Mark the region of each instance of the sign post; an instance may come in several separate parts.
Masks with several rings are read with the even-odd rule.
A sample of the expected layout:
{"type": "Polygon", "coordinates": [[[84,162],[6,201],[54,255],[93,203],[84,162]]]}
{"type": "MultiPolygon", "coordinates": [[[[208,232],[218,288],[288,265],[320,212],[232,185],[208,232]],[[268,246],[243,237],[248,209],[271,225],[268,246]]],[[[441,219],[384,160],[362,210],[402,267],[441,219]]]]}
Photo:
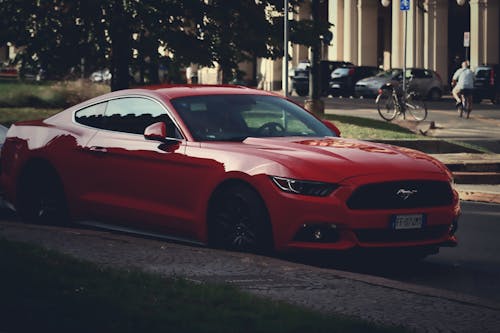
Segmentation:
{"type": "Polygon", "coordinates": [[[289,25],[288,18],[289,20],[288,10],[289,0],[284,0],[284,22],[283,20],[284,28],[283,54],[282,71],[282,87],[284,91],[284,94],[287,98],[289,94],[288,73],[289,69],[288,62],[288,56],[289,34],[288,36],[289,25]]]}
{"type": "Polygon", "coordinates": [[[464,32],[464,39],[463,43],[465,50],[465,60],[468,61],[469,55],[470,40],[470,32],[464,32]]]}
{"type": "Polygon", "coordinates": [[[405,16],[404,23],[404,41],[403,72],[402,74],[403,78],[403,100],[405,103],[406,95],[406,73],[407,43],[407,30],[408,12],[410,9],[410,0],[400,0],[400,10],[404,12],[405,16]]]}

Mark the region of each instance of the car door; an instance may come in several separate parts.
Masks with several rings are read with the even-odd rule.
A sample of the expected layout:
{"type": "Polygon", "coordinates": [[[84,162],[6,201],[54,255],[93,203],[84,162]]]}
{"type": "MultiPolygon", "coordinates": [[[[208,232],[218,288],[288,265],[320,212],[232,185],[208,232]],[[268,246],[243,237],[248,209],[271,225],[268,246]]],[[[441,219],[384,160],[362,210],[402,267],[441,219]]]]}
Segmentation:
{"type": "Polygon", "coordinates": [[[87,173],[92,175],[95,187],[86,194],[85,200],[92,216],[101,222],[139,229],[146,229],[161,232],[173,232],[189,236],[193,228],[185,210],[178,208],[187,206],[179,202],[178,191],[185,191],[183,177],[187,158],[184,153],[186,144],[163,105],[153,99],[142,97],[116,98],[108,102],[103,121],[103,126],[87,144],[85,150],[90,161],[87,173]],[[145,127],[156,122],[165,122],[170,131],[172,138],[163,142],[147,140],[143,135],[145,127]]]}
{"type": "Polygon", "coordinates": [[[410,75],[411,79],[409,88],[417,91],[420,96],[427,96],[429,89],[430,91],[430,86],[432,82],[432,74],[425,70],[421,69],[413,68],[415,69],[411,69],[410,75]]]}

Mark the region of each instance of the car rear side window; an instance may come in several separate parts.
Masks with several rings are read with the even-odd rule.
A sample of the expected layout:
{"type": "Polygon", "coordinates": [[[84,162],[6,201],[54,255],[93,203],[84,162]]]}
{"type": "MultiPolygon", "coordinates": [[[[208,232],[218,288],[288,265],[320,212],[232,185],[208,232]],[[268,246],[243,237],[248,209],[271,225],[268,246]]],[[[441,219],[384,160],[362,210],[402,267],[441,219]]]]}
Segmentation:
{"type": "Polygon", "coordinates": [[[484,78],[488,79],[490,76],[490,70],[488,69],[478,69],[476,72],[476,78],[484,78]]]}
{"type": "Polygon", "coordinates": [[[103,124],[103,115],[106,108],[107,103],[105,102],[90,106],[80,110],[75,113],[75,121],[80,124],[92,127],[98,128],[102,128],[103,124]]]}
{"type": "Polygon", "coordinates": [[[137,97],[131,97],[129,98],[122,98],[109,101],[104,115],[103,128],[108,130],[136,134],[143,134],[146,127],[157,122],[165,122],[170,137],[180,137],[179,133],[176,129],[175,125],[167,114],[164,108],[158,103],[150,99],[137,97]]]}

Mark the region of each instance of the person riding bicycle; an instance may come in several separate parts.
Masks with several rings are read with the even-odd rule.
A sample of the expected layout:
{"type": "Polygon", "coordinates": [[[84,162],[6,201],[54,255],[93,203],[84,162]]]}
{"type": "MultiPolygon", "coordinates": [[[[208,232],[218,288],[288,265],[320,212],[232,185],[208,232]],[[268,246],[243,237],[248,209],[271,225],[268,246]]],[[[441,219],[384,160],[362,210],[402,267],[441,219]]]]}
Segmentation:
{"type": "Polygon", "coordinates": [[[452,94],[456,101],[456,108],[462,104],[461,93],[465,90],[470,90],[474,88],[474,74],[470,68],[468,61],[463,61],[461,67],[454,74],[452,80],[452,85],[453,87],[452,94]]]}

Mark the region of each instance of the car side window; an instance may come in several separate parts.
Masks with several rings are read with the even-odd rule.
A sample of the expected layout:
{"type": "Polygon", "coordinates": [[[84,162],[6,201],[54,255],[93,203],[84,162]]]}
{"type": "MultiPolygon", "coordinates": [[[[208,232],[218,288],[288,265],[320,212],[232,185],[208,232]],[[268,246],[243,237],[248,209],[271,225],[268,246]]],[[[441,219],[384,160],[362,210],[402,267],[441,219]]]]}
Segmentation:
{"type": "Polygon", "coordinates": [[[90,106],[80,110],[75,113],[75,121],[80,124],[92,127],[99,128],[103,128],[103,115],[106,108],[107,102],[104,102],[90,106]]]}
{"type": "Polygon", "coordinates": [[[433,77],[433,75],[431,71],[429,70],[423,70],[423,77],[429,79],[433,77]]]}
{"type": "Polygon", "coordinates": [[[181,138],[180,134],[173,122],[164,109],[160,104],[150,99],[137,97],[130,97],[111,100],[108,103],[104,116],[103,124],[105,129],[115,131],[136,134],[143,134],[146,127],[157,122],[165,122],[170,137],[181,138]]]}
{"type": "Polygon", "coordinates": [[[411,75],[414,77],[412,78],[419,79],[424,78],[424,71],[419,69],[413,69],[411,73],[411,75]]]}

